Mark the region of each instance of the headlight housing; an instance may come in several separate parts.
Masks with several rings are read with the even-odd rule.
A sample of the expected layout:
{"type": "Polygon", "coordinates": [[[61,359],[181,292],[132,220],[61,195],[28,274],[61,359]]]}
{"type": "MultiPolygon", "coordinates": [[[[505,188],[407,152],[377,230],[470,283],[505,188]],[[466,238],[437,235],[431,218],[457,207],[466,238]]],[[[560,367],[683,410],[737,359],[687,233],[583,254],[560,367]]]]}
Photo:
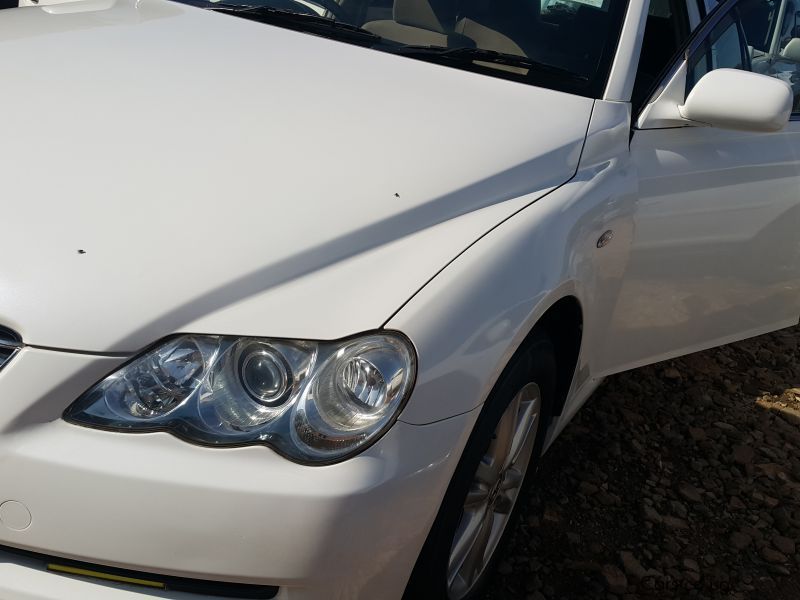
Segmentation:
{"type": "Polygon", "coordinates": [[[65,411],[64,419],[75,424],[126,432],[166,431],[188,441],[216,447],[263,444],[300,463],[326,464],[345,459],[377,439],[392,425],[411,392],[416,374],[416,356],[408,338],[396,332],[376,332],[334,342],[319,342],[202,335],[179,335],[167,339],[144,352],[92,387],[65,411]]]}

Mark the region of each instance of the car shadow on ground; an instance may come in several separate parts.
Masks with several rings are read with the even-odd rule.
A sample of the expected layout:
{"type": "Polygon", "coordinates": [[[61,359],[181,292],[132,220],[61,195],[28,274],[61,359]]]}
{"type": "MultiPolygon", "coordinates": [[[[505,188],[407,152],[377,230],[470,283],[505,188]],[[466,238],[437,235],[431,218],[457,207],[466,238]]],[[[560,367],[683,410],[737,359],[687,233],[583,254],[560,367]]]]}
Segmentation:
{"type": "Polygon", "coordinates": [[[800,591],[800,326],[618,375],[603,384],[544,457],[531,494],[490,585],[487,600],[562,598],[681,598],[798,600],[800,591]]]}

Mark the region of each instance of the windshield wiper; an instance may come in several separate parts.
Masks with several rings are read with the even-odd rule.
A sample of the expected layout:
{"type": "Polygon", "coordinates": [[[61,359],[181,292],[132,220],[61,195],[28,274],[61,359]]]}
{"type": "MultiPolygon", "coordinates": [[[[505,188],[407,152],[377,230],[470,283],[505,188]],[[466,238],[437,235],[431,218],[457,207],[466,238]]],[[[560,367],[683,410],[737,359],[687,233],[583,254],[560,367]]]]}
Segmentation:
{"type": "Polygon", "coordinates": [[[312,33],[345,41],[367,45],[372,45],[381,41],[381,37],[357,26],[318,15],[302,13],[268,6],[248,5],[239,5],[224,3],[215,3],[210,6],[203,6],[209,10],[230,14],[261,22],[280,25],[290,29],[312,33]]]}
{"type": "Polygon", "coordinates": [[[473,64],[479,62],[494,64],[546,73],[575,80],[588,81],[588,77],[579,74],[564,68],[537,61],[526,57],[474,47],[461,47],[451,48],[435,46],[423,46],[408,45],[393,47],[381,47],[380,49],[405,56],[433,61],[444,60],[452,63],[467,64],[473,64]]]}

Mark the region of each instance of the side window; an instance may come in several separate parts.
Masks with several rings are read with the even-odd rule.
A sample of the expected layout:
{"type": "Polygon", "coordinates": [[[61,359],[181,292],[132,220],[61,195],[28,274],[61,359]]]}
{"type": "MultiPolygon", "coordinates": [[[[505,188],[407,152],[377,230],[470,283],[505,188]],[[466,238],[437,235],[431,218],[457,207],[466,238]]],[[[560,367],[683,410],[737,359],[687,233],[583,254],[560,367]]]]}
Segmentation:
{"type": "Polygon", "coordinates": [[[720,20],[701,45],[697,48],[689,59],[687,77],[687,94],[702,76],[711,70],[719,68],[731,68],[752,71],[784,80],[792,86],[795,98],[793,112],[800,112],[800,16],[796,0],[741,0],[720,20]]]}
{"type": "Polygon", "coordinates": [[[702,44],[689,59],[687,78],[687,94],[692,89],[699,79],[709,71],[719,68],[731,68],[751,70],[748,58],[747,45],[739,23],[734,17],[732,12],[725,15],[702,44]]]}
{"type": "Polygon", "coordinates": [[[790,45],[797,47],[799,42],[793,40],[800,38],[800,3],[796,2],[788,2],[783,16],[778,43],[781,54],[785,57],[790,57],[796,62],[800,62],[800,51],[789,49],[790,45]]]}
{"type": "Polygon", "coordinates": [[[651,0],[644,35],[639,63],[633,91],[633,102],[635,110],[645,100],[647,93],[657,81],[658,77],[667,66],[672,58],[687,40],[690,33],[690,28],[686,0],[651,0]]]}

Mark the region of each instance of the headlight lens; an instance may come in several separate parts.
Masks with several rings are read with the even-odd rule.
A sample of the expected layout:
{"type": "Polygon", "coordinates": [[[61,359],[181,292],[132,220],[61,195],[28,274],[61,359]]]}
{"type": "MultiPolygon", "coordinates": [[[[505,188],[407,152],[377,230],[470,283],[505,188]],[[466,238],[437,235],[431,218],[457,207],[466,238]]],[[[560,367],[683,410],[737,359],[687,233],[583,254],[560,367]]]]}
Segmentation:
{"type": "Polygon", "coordinates": [[[65,411],[64,418],[72,423],[122,431],[138,432],[164,430],[190,441],[217,446],[266,444],[295,461],[310,463],[328,463],[344,459],[381,435],[394,421],[412,389],[416,371],[415,353],[408,339],[394,332],[379,332],[335,342],[316,342],[190,335],[174,337],[145,352],[94,386],[65,411]]]}

